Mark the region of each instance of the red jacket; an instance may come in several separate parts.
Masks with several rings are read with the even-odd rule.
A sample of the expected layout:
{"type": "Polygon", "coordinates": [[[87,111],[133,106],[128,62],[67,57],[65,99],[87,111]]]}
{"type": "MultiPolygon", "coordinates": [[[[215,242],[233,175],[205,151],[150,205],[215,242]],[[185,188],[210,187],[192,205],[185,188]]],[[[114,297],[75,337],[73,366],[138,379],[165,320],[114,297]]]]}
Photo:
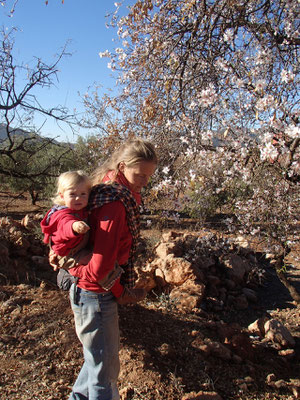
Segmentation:
{"type": "MultiPolygon", "coordinates": [[[[88,264],[75,267],[69,270],[71,274],[79,278],[77,285],[81,288],[99,293],[105,291],[97,282],[105,277],[114,267],[116,260],[119,265],[125,264],[128,260],[132,243],[132,236],[128,228],[125,207],[121,201],[115,201],[104,205],[91,211],[89,218],[90,234],[90,244],[93,249],[92,257],[88,264]]],[[[114,295],[118,298],[122,293],[124,289],[118,278],[111,290],[114,295]]],[[[128,183],[124,176],[119,174],[116,182],[123,184],[129,188],[128,183]]],[[[140,202],[140,194],[136,193],[132,193],[139,204],[140,202]]]]}
{"type": "Polygon", "coordinates": [[[51,235],[51,246],[55,253],[61,256],[64,256],[68,254],[70,250],[78,246],[83,239],[85,235],[74,233],[72,228],[72,224],[76,221],[87,221],[88,213],[86,209],[83,209],[78,211],[72,210],[69,208],[63,208],[53,212],[53,208],[49,210],[46,215],[41,222],[41,228],[44,235],[44,243],[49,243],[50,237],[51,235]],[[48,219],[49,213],[50,215],[48,219]]]}

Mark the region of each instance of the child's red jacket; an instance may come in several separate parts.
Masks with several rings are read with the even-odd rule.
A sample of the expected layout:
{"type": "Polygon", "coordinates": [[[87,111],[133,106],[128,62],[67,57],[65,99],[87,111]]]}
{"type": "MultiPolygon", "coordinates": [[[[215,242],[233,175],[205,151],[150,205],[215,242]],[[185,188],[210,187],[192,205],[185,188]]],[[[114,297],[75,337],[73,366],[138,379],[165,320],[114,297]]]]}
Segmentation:
{"type": "Polygon", "coordinates": [[[51,247],[55,253],[61,256],[66,256],[69,252],[80,244],[84,237],[84,235],[74,233],[72,229],[72,224],[76,221],[87,221],[88,213],[85,208],[77,211],[64,207],[58,207],[57,211],[54,206],[53,208],[49,210],[41,222],[41,228],[44,235],[44,243],[48,244],[51,237],[51,247]]]}

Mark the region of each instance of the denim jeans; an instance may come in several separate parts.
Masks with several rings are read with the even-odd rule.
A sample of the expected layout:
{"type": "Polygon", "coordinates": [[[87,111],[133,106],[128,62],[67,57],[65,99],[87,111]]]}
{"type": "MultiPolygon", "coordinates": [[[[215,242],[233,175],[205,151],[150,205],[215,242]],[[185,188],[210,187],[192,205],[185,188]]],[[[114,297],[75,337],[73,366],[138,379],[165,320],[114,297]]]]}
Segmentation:
{"type": "Polygon", "coordinates": [[[120,367],[119,358],[119,336],[118,307],[114,296],[109,292],[100,294],[78,288],[76,289],[74,283],[70,289],[70,299],[75,321],[75,326],[77,335],[83,346],[84,362],[73,388],[69,400],[118,400],[120,399],[117,387],[117,381],[120,367]]]}

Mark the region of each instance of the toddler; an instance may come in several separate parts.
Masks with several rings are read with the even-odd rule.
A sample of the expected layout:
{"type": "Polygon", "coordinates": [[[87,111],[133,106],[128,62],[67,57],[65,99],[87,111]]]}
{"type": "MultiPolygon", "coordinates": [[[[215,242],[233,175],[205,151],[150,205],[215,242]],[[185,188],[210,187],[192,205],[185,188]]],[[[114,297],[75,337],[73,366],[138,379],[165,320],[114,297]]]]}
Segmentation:
{"type": "Polygon", "coordinates": [[[87,244],[89,227],[86,222],[88,216],[88,212],[86,208],[91,188],[91,182],[88,176],[81,171],[68,171],[60,175],[57,181],[57,189],[56,196],[53,200],[54,205],[46,214],[41,223],[41,228],[44,235],[44,243],[48,243],[50,247],[57,257],[58,266],[67,269],[74,267],[77,261],[83,255],[79,253],[87,244]]]}

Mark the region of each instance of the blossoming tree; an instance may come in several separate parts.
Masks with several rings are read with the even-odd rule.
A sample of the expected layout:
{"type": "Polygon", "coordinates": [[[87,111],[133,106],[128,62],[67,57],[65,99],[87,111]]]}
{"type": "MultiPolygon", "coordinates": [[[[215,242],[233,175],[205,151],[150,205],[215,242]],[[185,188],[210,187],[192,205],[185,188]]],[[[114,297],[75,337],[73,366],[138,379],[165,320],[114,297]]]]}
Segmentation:
{"type": "MultiPolygon", "coordinates": [[[[244,233],[264,236],[268,241],[269,248],[276,256],[280,269],[284,264],[284,258],[290,247],[290,241],[295,238],[299,196],[300,161],[299,156],[300,131],[299,124],[299,48],[300,42],[299,19],[299,4],[297,0],[145,0],[136,2],[122,18],[118,16],[121,3],[116,3],[116,11],[110,24],[118,27],[120,46],[112,53],[105,51],[100,53],[100,57],[109,57],[109,67],[118,74],[119,93],[100,99],[96,96],[86,96],[85,101],[88,110],[105,108],[118,113],[114,121],[108,121],[103,125],[103,114],[99,123],[108,135],[116,131],[126,137],[132,134],[141,133],[155,142],[161,153],[163,182],[159,186],[173,192],[177,209],[192,205],[194,210],[201,209],[203,200],[219,199],[218,205],[230,202],[238,219],[237,229],[244,233]]],[[[229,220],[229,225],[232,229],[235,221],[229,220]]]]}

